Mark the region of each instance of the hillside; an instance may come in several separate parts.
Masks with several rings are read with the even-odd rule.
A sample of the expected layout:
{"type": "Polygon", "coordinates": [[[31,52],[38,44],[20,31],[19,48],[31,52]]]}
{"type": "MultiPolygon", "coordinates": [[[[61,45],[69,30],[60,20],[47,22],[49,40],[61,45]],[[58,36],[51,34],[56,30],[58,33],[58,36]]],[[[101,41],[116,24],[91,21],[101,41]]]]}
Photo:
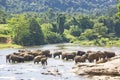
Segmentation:
{"type": "Polygon", "coordinates": [[[93,13],[98,14],[102,14],[100,13],[104,14],[104,13],[109,11],[112,12],[117,9],[116,6],[116,0],[0,0],[0,7],[4,9],[6,9],[6,11],[14,13],[29,12],[43,12],[47,10],[48,8],[52,8],[54,12],[55,11],[68,12],[77,12],[93,14],[93,13]]]}

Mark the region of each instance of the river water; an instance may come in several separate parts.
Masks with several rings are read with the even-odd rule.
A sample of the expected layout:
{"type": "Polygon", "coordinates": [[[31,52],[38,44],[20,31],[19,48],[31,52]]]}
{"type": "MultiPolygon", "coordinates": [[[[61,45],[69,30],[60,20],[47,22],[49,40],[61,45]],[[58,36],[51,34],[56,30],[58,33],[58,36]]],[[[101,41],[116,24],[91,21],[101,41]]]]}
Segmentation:
{"type": "MultiPolygon", "coordinates": [[[[33,61],[22,63],[17,63],[13,64],[9,63],[6,63],[6,58],[4,57],[8,54],[15,52],[16,52],[20,49],[12,48],[7,48],[9,49],[4,49],[0,50],[0,80],[90,80],[90,79],[77,75],[71,72],[70,69],[72,69],[73,65],[74,67],[75,65],[74,61],[67,61],[56,58],[55,59],[53,58],[49,58],[48,60],[48,64],[47,66],[43,66],[40,64],[34,64],[34,62],[33,61]],[[45,73],[52,70],[58,70],[61,75],[45,75],[41,73],[45,73]]],[[[24,48],[32,51],[33,50],[42,49],[40,50],[45,50],[49,49],[51,52],[52,53],[57,50],[59,50],[65,52],[65,51],[68,52],[80,50],[86,51],[88,50],[99,51],[97,50],[104,51],[113,51],[117,54],[120,54],[120,48],[118,47],[108,47],[110,48],[104,47],[82,47],[78,45],[74,44],[66,43],[62,43],[64,44],[56,44],[48,45],[36,46],[30,47],[26,47],[24,48]]]]}

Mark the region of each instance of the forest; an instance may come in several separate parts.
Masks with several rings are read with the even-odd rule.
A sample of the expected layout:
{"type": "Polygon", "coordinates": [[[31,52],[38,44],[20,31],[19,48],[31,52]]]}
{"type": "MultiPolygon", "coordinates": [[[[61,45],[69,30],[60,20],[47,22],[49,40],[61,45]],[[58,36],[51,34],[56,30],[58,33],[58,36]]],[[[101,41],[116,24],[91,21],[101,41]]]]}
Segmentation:
{"type": "Polygon", "coordinates": [[[90,45],[88,46],[95,45],[100,46],[111,45],[115,45],[119,46],[120,44],[120,25],[119,12],[120,7],[118,5],[118,9],[117,6],[116,1],[112,0],[99,0],[101,1],[95,0],[91,0],[81,1],[77,0],[75,4],[75,0],[69,1],[71,0],[60,0],[52,1],[48,0],[48,1],[44,0],[40,2],[41,1],[35,0],[36,1],[30,0],[10,0],[0,0],[0,7],[1,5],[0,12],[0,36],[10,36],[12,40],[12,44],[13,43],[24,46],[39,45],[46,44],[61,43],[66,42],[77,43],[81,45],[90,45]],[[58,3],[56,1],[60,2],[62,4],[56,5],[54,4],[58,3]],[[79,3],[84,4],[82,3],[86,3],[86,5],[78,5],[79,3]],[[71,4],[74,4],[73,7],[68,6],[71,4]],[[37,4],[38,2],[42,4],[39,6],[41,4],[37,4]],[[50,2],[49,7],[48,5],[49,1],[50,2]],[[18,6],[17,3],[21,3],[18,6]],[[22,3],[26,3],[23,6],[22,3]],[[88,7],[84,6],[88,5],[88,7]],[[98,7],[94,6],[98,5],[98,7]],[[101,8],[104,7],[106,8],[101,8]],[[99,11],[94,11],[97,10],[99,11]]]}

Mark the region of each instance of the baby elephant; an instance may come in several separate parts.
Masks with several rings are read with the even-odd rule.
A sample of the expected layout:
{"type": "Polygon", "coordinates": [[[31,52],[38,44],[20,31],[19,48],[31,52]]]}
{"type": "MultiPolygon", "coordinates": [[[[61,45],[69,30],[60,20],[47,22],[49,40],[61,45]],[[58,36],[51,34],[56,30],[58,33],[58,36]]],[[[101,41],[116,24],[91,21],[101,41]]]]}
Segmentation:
{"type": "Polygon", "coordinates": [[[43,57],[42,59],[41,57],[41,64],[43,65],[47,65],[47,57],[43,57]]]}
{"type": "Polygon", "coordinates": [[[38,64],[41,60],[41,59],[45,57],[45,55],[39,55],[41,56],[36,56],[34,59],[34,64],[37,63],[38,64]]]}

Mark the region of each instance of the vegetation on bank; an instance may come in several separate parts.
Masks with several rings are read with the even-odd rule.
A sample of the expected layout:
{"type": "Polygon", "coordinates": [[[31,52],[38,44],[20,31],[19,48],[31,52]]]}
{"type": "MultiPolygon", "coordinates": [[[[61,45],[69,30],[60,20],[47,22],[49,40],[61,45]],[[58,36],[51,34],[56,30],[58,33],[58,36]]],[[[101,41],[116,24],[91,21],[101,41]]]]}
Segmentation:
{"type": "MultiPolygon", "coordinates": [[[[115,15],[100,15],[88,15],[77,13],[69,13],[63,12],[59,13],[52,11],[52,9],[47,10],[49,11],[38,13],[32,12],[28,13],[14,14],[7,14],[6,11],[0,10],[0,37],[11,37],[12,41],[12,43],[23,46],[28,46],[37,45],[50,44],[66,42],[76,43],[77,44],[89,46],[119,46],[120,44],[120,18],[114,14],[115,15]]],[[[120,7],[118,5],[118,14],[116,15],[119,15],[119,9],[120,7]]]]}
{"type": "Polygon", "coordinates": [[[0,43],[0,49],[9,48],[22,48],[22,46],[14,44],[12,44],[0,43]]]}

